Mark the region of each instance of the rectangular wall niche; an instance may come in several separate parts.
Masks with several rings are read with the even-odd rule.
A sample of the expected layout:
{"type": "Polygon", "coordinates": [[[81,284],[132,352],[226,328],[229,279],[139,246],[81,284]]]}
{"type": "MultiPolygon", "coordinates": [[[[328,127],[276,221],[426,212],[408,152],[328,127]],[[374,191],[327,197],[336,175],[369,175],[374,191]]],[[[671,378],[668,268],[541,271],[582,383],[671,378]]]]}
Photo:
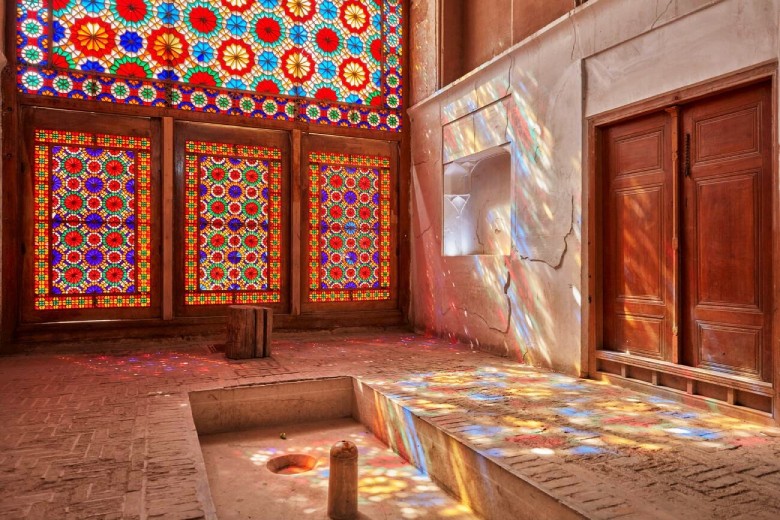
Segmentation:
{"type": "Polygon", "coordinates": [[[509,255],[511,244],[510,224],[511,156],[506,147],[495,147],[476,154],[465,157],[445,165],[443,184],[443,256],[484,255],[509,255]]]}

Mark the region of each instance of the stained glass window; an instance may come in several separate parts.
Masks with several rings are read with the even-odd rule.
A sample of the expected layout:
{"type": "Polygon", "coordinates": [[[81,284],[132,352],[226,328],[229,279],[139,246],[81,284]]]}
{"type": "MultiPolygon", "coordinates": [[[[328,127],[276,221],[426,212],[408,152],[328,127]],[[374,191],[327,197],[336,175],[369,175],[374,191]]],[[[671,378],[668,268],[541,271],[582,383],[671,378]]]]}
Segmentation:
{"type": "Polygon", "coordinates": [[[150,307],[150,142],[145,138],[48,130],[36,130],[34,140],[34,248],[35,308],[40,310],[55,309],[126,307],[150,307]]]}
{"type": "Polygon", "coordinates": [[[385,300],[390,298],[390,191],[389,158],[380,156],[354,155],[314,152],[309,156],[309,300],[314,302],[335,301],[385,300]]]}
{"type": "Polygon", "coordinates": [[[275,302],[280,300],[281,202],[281,149],[197,141],[185,141],[185,304],[190,305],[275,302]]]}
{"type": "Polygon", "coordinates": [[[400,0],[50,0],[17,0],[18,81],[20,90],[25,93],[223,113],[390,130],[400,129],[402,28],[400,0]]]}

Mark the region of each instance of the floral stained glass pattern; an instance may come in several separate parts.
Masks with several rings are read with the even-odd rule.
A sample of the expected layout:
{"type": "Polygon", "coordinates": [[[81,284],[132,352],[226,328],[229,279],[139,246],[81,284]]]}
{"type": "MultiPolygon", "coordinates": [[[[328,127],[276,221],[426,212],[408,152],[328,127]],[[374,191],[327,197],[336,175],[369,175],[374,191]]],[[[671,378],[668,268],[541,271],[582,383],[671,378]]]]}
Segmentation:
{"type": "Polygon", "coordinates": [[[35,242],[34,259],[35,293],[34,305],[37,310],[77,308],[150,307],[150,142],[144,138],[45,130],[36,130],[34,146],[34,171],[35,187],[34,216],[35,242]]]}
{"type": "Polygon", "coordinates": [[[281,202],[281,151],[277,148],[271,148],[196,141],[186,141],[185,149],[185,304],[190,305],[275,302],[280,300],[281,202]]]}
{"type": "Polygon", "coordinates": [[[315,302],[385,300],[390,298],[390,192],[389,157],[325,153],[311,153],[309,159],[309,300],[315,302]]]}
{"type": "Polygon", "coordinates": [[[17,0],[18,81],[20,90],[25,93],[125,103],[288,120],[298,119],[325,124],[389,130],[400,129],[401,87],[401,0],[50,0],[17,0]]]}

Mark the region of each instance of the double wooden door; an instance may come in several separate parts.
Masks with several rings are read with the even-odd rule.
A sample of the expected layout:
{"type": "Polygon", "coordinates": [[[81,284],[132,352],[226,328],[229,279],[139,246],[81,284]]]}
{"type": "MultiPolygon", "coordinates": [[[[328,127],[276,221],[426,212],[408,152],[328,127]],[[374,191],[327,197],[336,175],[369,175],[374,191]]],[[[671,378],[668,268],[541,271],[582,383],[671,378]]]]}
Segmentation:
{"type": "Polygon", "coordinates": [[[771,380],[772,253],[771,249],[772,181],[770,84],[758,84],[614,125],[605,130],[603,143],[604,175],[604,324],[602,348],[767,381],[771,380]]]}

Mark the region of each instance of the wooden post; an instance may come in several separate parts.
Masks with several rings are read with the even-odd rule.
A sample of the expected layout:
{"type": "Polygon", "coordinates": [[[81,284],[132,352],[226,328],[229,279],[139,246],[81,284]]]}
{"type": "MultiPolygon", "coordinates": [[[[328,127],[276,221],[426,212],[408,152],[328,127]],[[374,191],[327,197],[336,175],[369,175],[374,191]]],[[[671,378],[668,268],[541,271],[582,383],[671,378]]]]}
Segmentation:
{"type": "Polygon", "coordinates": [[[301,281],[302,275],[301,264],[306,262],[301,256],[306,251],[301,247],[302,233],[301,221],[307,222],[306,218],[302,216],[301,209],[306,207],[305,202],[307,198],[303,191],[308,185],[306,173],[301,169],[308,163],[301,160],[302,154],[302,130],[294,129],[291,134],[291,172],[292,182],[290,219],[291,223],[291,262],[290,281],[291,293],[290,314],[298,317],[301,313],[301,281]]]}
{"type": "Polygon", "coordinates": [[[328,517],[335,520],[349,520],[356,519],[358,514],[357,507],[357,486],[358,474],[357,467],[358,453],[356,445],[349,441],[338,441],[330,450],[329,486],[328,491],[328,517]]]}
{"type": "Polygon", "coordinates": [[[264,325],[262,328],[262,349],[258,348],[258,357],[271,357],[271,337],[273,325],[273,309],[264,307],[262,308],[258,308],[258,313],[262,312],[263,316],[262,320],[264,325]]]}
{"type": "Polygon", "coordinates": [[[173,300],[174,254],[173,250],[174,212],[174,126],[173,117],[163,117],[163,157],[162,161],[163,183],[163,216],[162,221],[163,225],[162,240],[163,247],[162,290],[162,316],[164,320],[170,320],[174,318],[173,307],[173,300]]]}
{"type": "Polygon", "coordinates": [[[233,359],[245,359],[257,357],[269,357],[272,323],[272,309],[254,306],[242,305],[228,307],[227,339],[225,349],[226,357],[233,359]]]}

